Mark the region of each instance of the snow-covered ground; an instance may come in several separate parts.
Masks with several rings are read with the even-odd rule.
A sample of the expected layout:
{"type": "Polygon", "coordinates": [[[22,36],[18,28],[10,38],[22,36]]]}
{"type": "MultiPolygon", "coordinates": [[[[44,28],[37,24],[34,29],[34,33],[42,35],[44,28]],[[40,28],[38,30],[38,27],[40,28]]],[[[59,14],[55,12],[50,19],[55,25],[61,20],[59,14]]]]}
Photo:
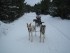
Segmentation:
{"type": "Polygon", "coordinates": [[[40,44],[39,39],[39,33],[38,31],[36,37],[34,34],[33,39],[34,39],[33,42],[30,42],[28,39],[29,36],[28,35],[27,25],[26,24],[30,22],[33,22],[33,19],[35,19],[36,15],[35,13],[25,13],[24,15],[17,20],[12,23],[8,24],[2,23],[0,20],[0,53],[70,53],[70,20],[62,20],[58,17],[53,17],[49,15],[41,15],[42,21],[46,22],[44,24],[46,25],[45,42],[43,43],[42,41],[40,44]]]}

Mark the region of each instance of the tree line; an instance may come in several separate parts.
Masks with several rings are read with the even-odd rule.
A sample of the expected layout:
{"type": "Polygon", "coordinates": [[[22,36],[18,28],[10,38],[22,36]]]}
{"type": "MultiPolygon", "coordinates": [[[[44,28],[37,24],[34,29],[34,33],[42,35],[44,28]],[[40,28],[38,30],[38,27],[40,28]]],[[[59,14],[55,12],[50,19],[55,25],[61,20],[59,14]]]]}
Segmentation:
{"type": "Polygon", "coordinates": [[[47,14],[45,15],[50,14],[52,16],[58,16],[62,18],[63,19],[70,19],[70,0],[52,0],[52,2],[49,1],[51,0],[42,0],[41,3],[36,4],[33,6],[28,5],[25,3],[23,2],[26,0],[0,0],[0,20],[4,22],[9,22],[13,21],[23,15],[24,13],[29,12],[36,12],[36,14],[47,14]]]}
{"type": "Polygon", "coordinates": [[[51,0],[42,0],[41,3],[35,4],[34,9],[35,12],[42,14],[50,14],[50,15],[55,17],[58,16],[62,18],[63,19],[70,19],[70,0],[52,0],[52,2],[49,1],[51,0]]]}

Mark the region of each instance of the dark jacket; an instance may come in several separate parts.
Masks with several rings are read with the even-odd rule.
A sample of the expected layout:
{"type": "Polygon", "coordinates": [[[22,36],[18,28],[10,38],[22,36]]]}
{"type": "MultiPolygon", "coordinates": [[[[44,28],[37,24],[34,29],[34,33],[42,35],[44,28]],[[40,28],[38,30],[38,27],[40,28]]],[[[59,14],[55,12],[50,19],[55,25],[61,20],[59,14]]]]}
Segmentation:
{"type": "Polygon", "coordinates": [[[38,14],[38,16],[36,16],[37,21],[40,22],[41,22],[41,18],[38,14]]]}

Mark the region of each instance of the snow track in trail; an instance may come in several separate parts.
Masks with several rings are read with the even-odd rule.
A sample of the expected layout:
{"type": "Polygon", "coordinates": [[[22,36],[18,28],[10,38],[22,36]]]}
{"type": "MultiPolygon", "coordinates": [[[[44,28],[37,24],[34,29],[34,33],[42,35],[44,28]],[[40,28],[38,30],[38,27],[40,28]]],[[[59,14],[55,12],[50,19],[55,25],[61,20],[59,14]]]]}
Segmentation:
{"type": "Polygon", "coordinates": [[[63,32],[56,26],[52,25],[54,24],[48,24],[57,30],[59,32],[66,38],[69,40],[70,40],[70,37],[69,37],[63,32]]]}

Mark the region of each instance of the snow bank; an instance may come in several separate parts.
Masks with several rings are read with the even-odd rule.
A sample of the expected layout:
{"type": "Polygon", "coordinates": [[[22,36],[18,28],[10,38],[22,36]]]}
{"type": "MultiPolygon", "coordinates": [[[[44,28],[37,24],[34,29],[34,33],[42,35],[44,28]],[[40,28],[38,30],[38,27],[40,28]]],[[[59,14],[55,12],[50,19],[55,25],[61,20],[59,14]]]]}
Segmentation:
{"type": "Polygon", "coordinates": [[[6,35],[8,28],[8,26],[4,23],[0,21],[0,37],[4,35],[6,35]]]}

